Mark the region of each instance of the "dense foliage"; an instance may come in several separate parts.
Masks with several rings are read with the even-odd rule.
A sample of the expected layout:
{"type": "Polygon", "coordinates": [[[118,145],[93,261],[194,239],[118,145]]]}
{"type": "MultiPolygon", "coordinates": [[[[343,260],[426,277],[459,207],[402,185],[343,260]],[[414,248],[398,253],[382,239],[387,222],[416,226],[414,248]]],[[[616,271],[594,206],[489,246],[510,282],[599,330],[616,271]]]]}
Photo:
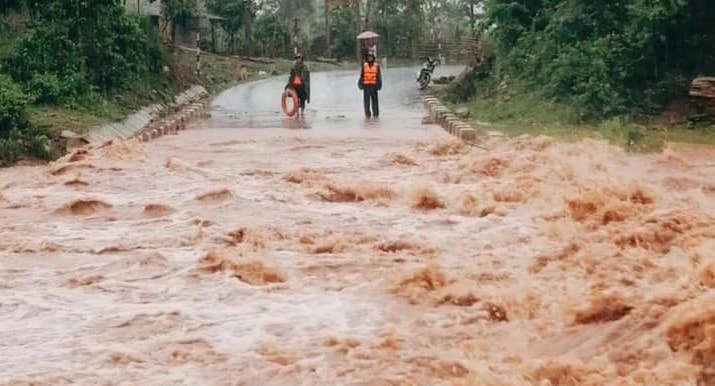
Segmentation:
{"type": "Polygon", "coordinates": [[[287,56],[290,51],[290,32],[288,23],[281,19],[278,13],[274,12],[266,12],[258,16],[253,27],[254,54],[262,56],[276,57],[287,56]]]}
{"type": "Polygon", "coordinates": [[[422,1],[414,0],[378,0],[372,2],[367,11],[369,24],[373,26],[375,31],[385,38],[380,48],[382,53],[391,57],[415,57],[416,45],[426,34],[430,26],[425,23],[426,16],[422,1]]]}
{"type": "Polygon", "coordinates": [[[330,12],[332,53],[335,57],[342,58],[353,58],[356,54],[356,48],[357,46],[355,37],[357,34],[357,18],[353,10],[348,7],[342,6],[333,8],[330,12]]]}
{"type": "Polygon", "coordinates": [[[356,0],[252,0],[248,1],[222,0],[209,0],[208,4],[211,11],[227,19],[219,28],[226,37],[219,37],[219,44],[207,45],[217,47],[217,51],[271,56],[291,54],[293,21],[298,18],[300,44],[305,54],[315,57],[329,53],[333,57],[344,59],[353,59],[357,53],[355,36],[364,28],[372,30],[382,35],[379,54],[399,58],[417,58],[420,45],[436,41],[439,29],[442,39],[453,41],[472,36],[471,31],[477,20],[470,5],[477,4],[482,0],[363,0],[359,8],[356,0]],[[247,19],[242,14],[248,3],[254,12],[247,19]],[[236,44],[238,30],[243,31],[240,44],[236,44]],[[253,28],[247,33],[247,21],[253,28]],[[249,42],[255,43],[249,48],[249,42]],[[229,44],[222,44],[225,39],[229,44]]]}
{"type": "MultiPolygon", "coordinates": [[[[98,102],[100,96],[120,91],[149,74],[159,72],[162,66],[162,59],[157,36],[142,20],[126,15],[123,6],[115,0],[41,0],[23,1],[15,0],[2,9],[4,14],[11,9],[17,12],[25,11],[30,18],[22,33],[22,38],[15,42],[0,60],[0,160],[11,161],[28,152],[39,155],[37,151],[31,151],[37,141],[46,142],[45,137],[38,128],[30,127],[26,110],[29,105],[62,105],[70,107],[86,107],[98,102]]],[[[0,25],[0,29],[11,28],[0,25]]]]}
{"type": "Polygon", "coordinates": [[[50,140],[45,134],[29,125],[27,113],[27,107],[31,101],[30,97],[23,92],[22,88],[7,76],[0,75],[0,165],[4,165],[15,161],[27,154],[43,157],[49,156],[50,150],[50,140]]]}
{"type": "Polygon", "coordinates": [[[620,0],[604,1],[582,0],[487,0],[489,32],[487,36],[493,50],[495,62],[493,79],[503,86],[521,84],[529,90],[541,93],[544,97],[572,103],[586,118],[599,118],[610,115],[632,113],[636,111],[652,112],[658,110],[673,95],[683,95],[690,80],[699,74],[715,72],[715,3],[710,0],[620,0]]]}
{"type": "Polygon", "coordinates": [[[224,17],[226,20],[223,24],[224,29],[229,35],[229,46],[230,52],[236,52],[236,35],[240,30],[244,23],[246,8],[244,3],[239,1],[213,0],[208,0],[207,3],[208,10],[224,17]]]}
{"type": "Polygon", "coordinates": [[[156,44],[149,41],[149,34],[143,29],[140,21],[125,14],[123,7],[113,0],[96,0],[92,2],[78,0],[64,1],[47,1],[41,2],[30,2],[33,19],[30,35],[20,41],[11,55],[4,60],[3,66],[12,78],[25,86],[27,92],[36,97],[39,103],[76,103],[83,96],[93,91],[108,93],[118,89],[139,78],[150,71],[160,71],[161,55],[156,44]]]}
{"type": "Polygon", "coordinates": [[[162,0],[164,16],[174,24],[181,25],[187,25],[197,12],[197,7],[198,3],[197,0],[162,0]]]}

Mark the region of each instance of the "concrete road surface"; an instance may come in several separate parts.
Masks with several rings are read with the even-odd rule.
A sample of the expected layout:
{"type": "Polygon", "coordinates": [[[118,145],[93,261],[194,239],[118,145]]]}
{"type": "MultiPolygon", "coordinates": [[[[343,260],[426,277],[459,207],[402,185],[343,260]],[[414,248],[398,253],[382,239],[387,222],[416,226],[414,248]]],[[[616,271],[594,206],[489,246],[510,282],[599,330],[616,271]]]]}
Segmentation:
{"type": "MultiPolygon", "coordinates": [[[[356,86],[360,70],[313,73],[311,77],[311,103],[307,105],[305,119],[287,118],[280,108],[280,96],[287,82],[287,76],[277,76],[233,88],[219,95],[212,104],[212,112],[213,118],[208,125],[218,127],[241,128],[270,128],[343,129],[368,128],[399,129],[420,127],[421,119],[424,113],[417,84],[415,80],[420,67],[390,68],[383,71],[383,90],[379,93],[380,109],[380,121],[366,120],[364,116],[362,91],[356,86]]],[[[451,74],[456,75],[464,66],[437,66],[433,78],[451,74]]]]}

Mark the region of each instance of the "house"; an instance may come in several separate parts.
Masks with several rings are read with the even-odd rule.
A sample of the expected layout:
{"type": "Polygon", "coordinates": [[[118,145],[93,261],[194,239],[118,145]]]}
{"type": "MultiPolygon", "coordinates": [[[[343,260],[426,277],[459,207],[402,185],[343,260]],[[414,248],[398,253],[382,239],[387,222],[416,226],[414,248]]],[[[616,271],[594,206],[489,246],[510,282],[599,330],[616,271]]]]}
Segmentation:
{"type": "Polygon", "coordinates": [[[225,19],[207,12],[204,0],[198,0],[198,16],[194,17],[187,25],[176,25],[173,32],[171,26],[164,22],[162,18],[162,0],[123,0],[124,6],[127,13],[143,15],[147,16],[159,30],[164,40],[168,42],[173,41],[173,44],[189,48],[197,48],[197,34],[202,40],[211,38],[212,23],[225,20],[225,19]]]}

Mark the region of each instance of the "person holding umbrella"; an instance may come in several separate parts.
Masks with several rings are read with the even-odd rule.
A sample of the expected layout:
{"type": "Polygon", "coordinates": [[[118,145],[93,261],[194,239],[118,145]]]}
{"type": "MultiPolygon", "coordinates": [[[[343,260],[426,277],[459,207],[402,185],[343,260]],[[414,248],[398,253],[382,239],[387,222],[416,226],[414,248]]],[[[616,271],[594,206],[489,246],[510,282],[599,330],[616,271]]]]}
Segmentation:
{"type": "Polygon", "coordinates": [[[365,114],[367,118],[374,116],[375,118],[379,117],[378,91],[380,91],[382,86],[381,67],[376,63],[377,51],[377,45],[379,38],[379,34],[369,30],[365,30],[356,36],[361,49],[361,56],[365,59],[362,67],[358,84],[359,89],[363,91],[365,114]]]}
{"type": "Polygon", "coordinates": [[[379,117],[379,112],[378,91],[380,91],[382,87],[381,71],[379,66],[375,61],[375,56],[372,52],[368,52],[365,56],[366,61],[363,64],[358,82],[358,88],[363,91],[364,109],[366,118],[379,117]]]}

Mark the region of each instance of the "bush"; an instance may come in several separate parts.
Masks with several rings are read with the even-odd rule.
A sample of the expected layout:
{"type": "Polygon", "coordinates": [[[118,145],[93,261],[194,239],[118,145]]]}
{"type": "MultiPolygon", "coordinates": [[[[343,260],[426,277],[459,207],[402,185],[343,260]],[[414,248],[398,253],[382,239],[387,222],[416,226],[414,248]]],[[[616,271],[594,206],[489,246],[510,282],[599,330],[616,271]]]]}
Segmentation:
{"type": "MultiPolygon", "coordinates": [[[[27,108],[33,99],[25,94],[20,86],[6,76],[0,75],[0,165],[7,165],[15,162],[27,154],[38,158],[49,159],[53,153],[52,143],[45,133],[41,130],[31,126],[28,119],[27,108]]],[[[50,81],[50,92],[55,86],[50,81]]]]}
{"type": "Polygon", "coordinates": [[[148,27],[147,21],[126,15],[122,6],[114,1],[85,2],[78,10],[75,3],[56,0],[50,0],[41,5],[35,4],[30,8],[37,17],[29,35],[19,41],[9,57],[4,59],[2,65],[15,81],[22,83],[26,92],[41,104],[59,104],[75,106],[87,100],[87,96],[97,91],[111,94],[144,77],[151,72],[161,71],[161,52],[157,34],[148,27]]]}
{"type": "Polygon", "coordinates": [[[81,73],[82,57],[78,45],[69,39],[69,27],[62,23],[42,22],[34,26],[31,32],[17,43],[11,54],[3,60],[3,67],[12,78],[19,82],[25,83],[30,81],[37,75],[53,74],[59,77],[81,73]]]}
{"type": "Polygon", "coordinates": [[[0,138],[0,166],[4,166],[9,165],[15,162],[21,158],[23,154],[22,147],[23,149],[23,142],[20,135],[17,131],[13,131],[8,138],[0,138]]]}
{"type": "Polygon", "coordinates": [[[37,74],[25,85],[25,91],[33,98],[36,103],[45,104],[57,103],[62,98],[62,85],[58,76],[54,74],[37,74]]]}
{"type": "Polygon", "coordinates": [[[0,75],[0,138],[8,138],[12,130],[24,130],[29,126],[27,112],[27,107],[31,100],[22,90],[21,87],[6,76],[0,75]]]}
{"type": "Polygon", "coordinates": [[[97,108],[102,98],[119,95],[124,91],[155,77],[162,70],[163,62],[160,40],[157,32],[146,17],[128,16],[120,2],[112,0],[77,1],[56,0],[30,1],[13,1],[14,5],[22,4],[32,17],[28,28],[15,36],[12,44],[3,44],[0,60],[0,92],[0,164],[11,163],[26,155],[50,159],[53,155],[52,142],[45,131],[31,125],[26,111],[30,104],[45,105],[60,105],[64,107],[85,109],[97,108]]]}
{"type": "Polygon", "coordinates": [[[639,111],[652,113],[662,106],[668,98],[678,94],[685,95],[688,83],[670,79],[689,78],[715,70],[715,38],[711,21],[715,16],[715,4],[710,0],[675,1],[663,0],[642,1],[638,0],[608,1],[604,2],[585,0],[488,0],[488,20],[486,24],[493,26],[489,38],[496,56],[496,71],[493,75],[499,80],[509,77],[527,82],[532,90],[540,92],[547,98],[572,104],[581,110],[584,117],[596,119],[639,111]]]}
{"type": "Polygon", "coordinates": [[[80,74],[72,74],[63,76],[59,76],[55,74],[37,74],[29,81],[25,83],[25,93],[30,96],[35,104],[46,105],[62,105],[68,107],[76,107],[85,106],[96,101],[91,94],[95,91],[92,88],[80,74]]]}

